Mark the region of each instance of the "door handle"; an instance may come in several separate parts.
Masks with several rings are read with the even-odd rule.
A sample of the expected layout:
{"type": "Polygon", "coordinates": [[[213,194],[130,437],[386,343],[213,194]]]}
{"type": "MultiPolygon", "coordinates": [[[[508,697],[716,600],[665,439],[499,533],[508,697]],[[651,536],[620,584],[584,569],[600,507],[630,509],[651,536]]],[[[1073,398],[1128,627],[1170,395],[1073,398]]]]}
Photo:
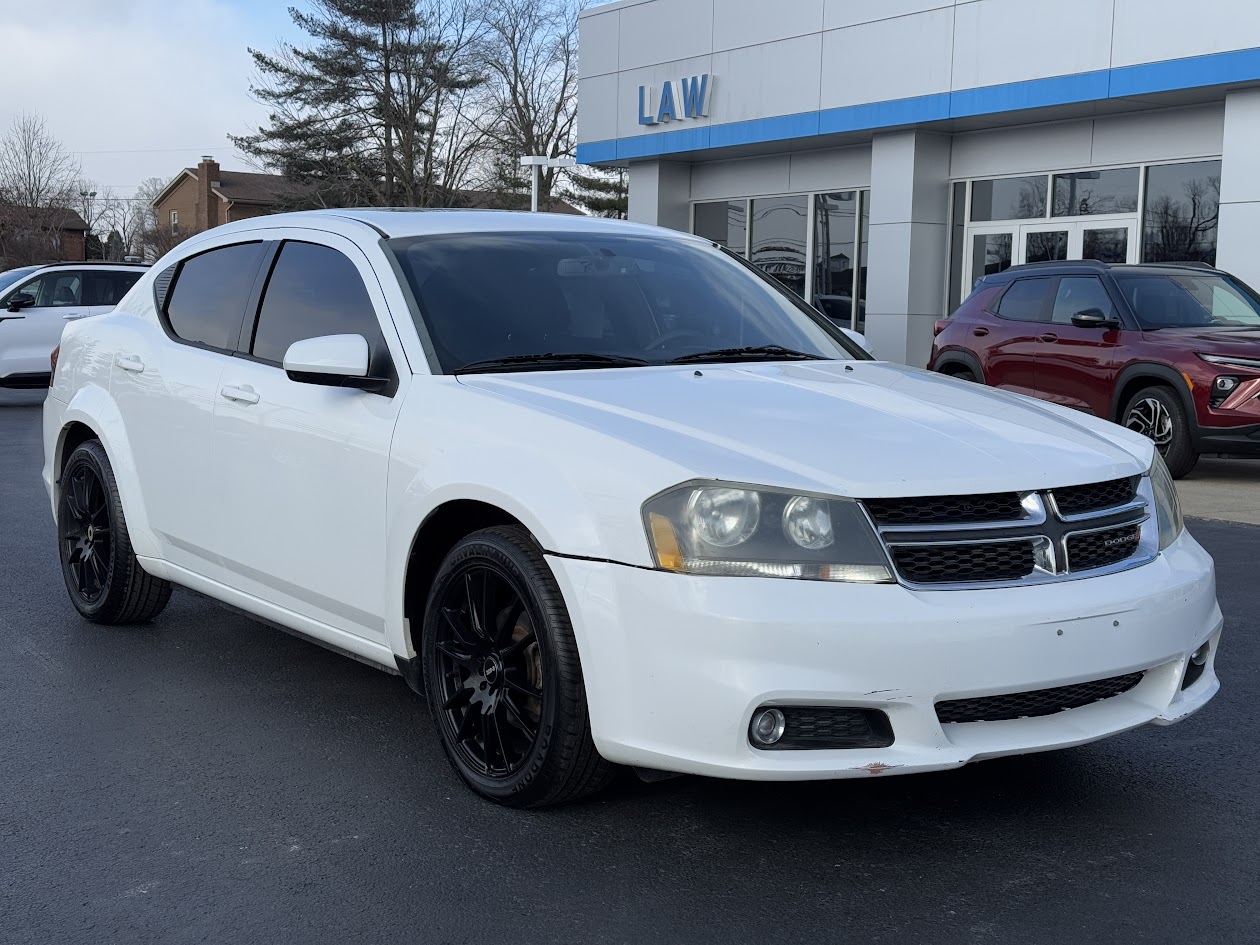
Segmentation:
{"type": "Polygon", "coordinates": [[[135,354],[124,356],[118,356],[115,361],[116,366],[124,370],[135,373],[140,373],[144,371],[145,367],[144,362],[135,354]]]}
{"type": "Polygon", "coordinates": [[[982,327],[978,327],[973,329],[973,336],[983,337],[989,335],[989,329],[982,327]]]}
{"type": "Polygon", "coordinates": [[[251,387],[247,385],[237,386],[228,385],[221,388],[220,394],[225,398],[234,402],[249,405],[258,403],[260,398],[257,392],[251,387]]]}
{"type": "Polygon", "coordinates": [[[61,316],[63,320],[76,320],[81,318],[86,317],[86,313],[69,313],[61,316]]]}
{"type": "Polygon", "coordinates": [[[1048,343],[1052,343],[1058,340],[1057,334],[1051,333],[1046,333],[1039,336],[1039,341],[1048,343]]]}

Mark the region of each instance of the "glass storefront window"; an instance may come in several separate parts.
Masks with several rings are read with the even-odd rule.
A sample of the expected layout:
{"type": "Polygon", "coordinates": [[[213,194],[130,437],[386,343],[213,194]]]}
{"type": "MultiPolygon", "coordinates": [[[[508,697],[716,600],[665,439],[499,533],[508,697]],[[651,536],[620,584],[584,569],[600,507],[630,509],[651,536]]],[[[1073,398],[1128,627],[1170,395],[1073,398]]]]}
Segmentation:
{"type": "Polygon", "coordinates": [[[998,273],[1010,268],[1012,261],[1012,251],[1013,235],[1009,233],[999,233],[995,234],[978,234],[973,237],[973,252],[972,270],[973,280],[979,280],[982,276],[998,273]]]}
{"type": "Polygon", "coordinates": [[[694,233],[742,256],[746,254],[747,200],[731,200],[701,203],[697,203],[694,208],[694,233]]]}
{"type": "Polygon", "coordinates": [[[1139,172],[1137,167],[1119,169],[1088,171],[1055,175],[1053,179],[1053,216],[1059,216],[1128,213],[1136,212],[1138,206],[1139,172]]]}
{"type": "Polygon", "coordinates": [[[1144,233],[1142,257],[1144,262],[1202,261],[1215,266],[1221,174],[1221,161],[1205,161],[1185,164],[1153,166],[1148,169],[1143,220],[1144,233]]]}
{"type": "Polygon", "coordinates": [[[1047,176],[1038,176],[974,181],[972,185],[971,222],[981,222],[998,220],[1042,218],[1046,216],[1047,192],[1047,176]]]}
{"type": "Polygon", "coordinates": [[[813,286],[812,299],[814,306],[835,321],[846,326],[851,324],[855,282],[858,263],[857,229],[858,195],[854,190],[842,193],[822,194],[815,196],[813,286]]]}
{"type": "Polygon", "coordinates": [[[750,260],[770,276],[777,279],[790,289],[803,297],[806,292],[806,253],[808,196],[800,195],[774,198],[757,198],[752,201],[751,226],[751,249],[750,260]]]}
{"type": "Polygon", "coordinates": [[[864,333],[866,312],[869,250],[870,242],[870,190],[861,192],[861,209],[859,237],[859,256],[858,279],[857,312],[853,328],[860,333],[864,333]]]}
{"type": "Polygon", "coordinates": [[[1042,231],[1027,234],[1025,245],[1025,262],[1029,263],[1062,260],[1066,260],[1068,255],[1069,231],[1042,231]]]}

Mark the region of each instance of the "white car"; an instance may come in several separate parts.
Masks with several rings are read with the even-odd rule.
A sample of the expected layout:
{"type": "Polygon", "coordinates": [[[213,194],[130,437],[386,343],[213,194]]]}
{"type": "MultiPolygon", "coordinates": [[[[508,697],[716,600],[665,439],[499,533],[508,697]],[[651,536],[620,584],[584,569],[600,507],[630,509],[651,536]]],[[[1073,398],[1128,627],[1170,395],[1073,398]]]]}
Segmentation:
{"type": "Polygon", "coordinates": [[[0,388],[39,388],[48,386],[50,375],[50,357],[67,322],[110,311],[144,273],[146,267],[121,263],[76,262],[25,267],[0,273],[0,388]]]}
{"type": "Polygon", "coordinates": [[[114,311],[66,329],[44,413],[45,480],[56,517],[65,582],[77,610],[98,623],[146,622],[163,610],[174,583],[189,587],[392,673],[425,694],[450,762],[472,789],[507,805],[536,806],[578,798],[606,784],[617,766],[748,779],[840,778],[939,770],[981,759],[1081,744],[1143,725],[1178,722],[1218,692],[1214,663],[1222,624],[1210,557],[1184,529],[1174,486],[1149,439],[1069,410],[871,358],[830,322],[743,261],[694,236],[610,220],[492,212],[347,210],[272,216],[219,227],[183,243],[145,275],[114,311]]]}

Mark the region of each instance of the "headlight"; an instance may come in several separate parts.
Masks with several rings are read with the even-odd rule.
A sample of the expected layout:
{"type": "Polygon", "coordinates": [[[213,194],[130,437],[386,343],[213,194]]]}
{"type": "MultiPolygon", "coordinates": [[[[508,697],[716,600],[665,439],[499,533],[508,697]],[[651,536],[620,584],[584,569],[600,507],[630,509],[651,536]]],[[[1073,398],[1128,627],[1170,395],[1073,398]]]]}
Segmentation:
{"type": "Polygon", "coordinates": [[[657,567],[674,572],[730,576],[756,576],[882,584],[893,580],[885,553],[860,506],[854,500],[753,486],[711,482],[693,482],[674,487],[646,501],[643,511],[646,529],[657,567]]]}
{"type": "Polygon", "coordinates": [[[1155,451],[1152,464],[1148,473],[1151,482],[1159,540],[1159,550],[1163,551],[1180,535],[1184,528],[1184,523],[1175,484],[1159,452],[1155,451]]]}

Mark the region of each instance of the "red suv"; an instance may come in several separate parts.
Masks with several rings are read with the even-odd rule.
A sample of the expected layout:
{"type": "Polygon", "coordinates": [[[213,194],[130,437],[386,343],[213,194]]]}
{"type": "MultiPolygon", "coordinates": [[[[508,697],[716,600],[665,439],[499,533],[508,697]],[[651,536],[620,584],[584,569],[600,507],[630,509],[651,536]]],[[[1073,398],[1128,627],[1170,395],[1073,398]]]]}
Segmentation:
{"type": "Polygon", "coordinates": [[[1175,478],[1190,472],[1201,453],[1260,453],[1260,296],[1229,274],[1198,263],[1115,265],[1092,261],[1032,263],[984,277],[954,315],[938,322],[929,369],[1057,403],[1119,422],[1154,439],[1175,478]]]}

